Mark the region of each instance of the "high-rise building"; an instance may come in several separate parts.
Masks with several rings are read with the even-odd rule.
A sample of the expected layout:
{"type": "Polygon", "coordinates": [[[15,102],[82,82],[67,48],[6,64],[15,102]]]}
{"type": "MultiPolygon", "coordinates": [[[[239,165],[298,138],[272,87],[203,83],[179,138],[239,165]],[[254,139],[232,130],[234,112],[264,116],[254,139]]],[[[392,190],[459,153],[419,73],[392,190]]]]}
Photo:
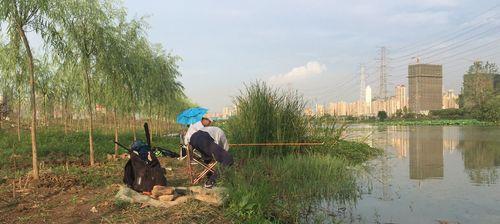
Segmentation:
{"type": "Polygon", "coordinates": [[[442,65],[426,64],[413,64],[408,67],[409,96],[409,110],[418,113],[426,113],[431,110],[438,110],[442,108],[442,80],[443,76],[442,71],[442,65]]]}
{"type": "Polygon", "coordinates": [[[365,100],[366,110],[365,114],[366,114],[370,115],[372,112],[372,91],[370,86],[368,84],[365,89],[365,100]]]}
{"type": "Polygon", "coordinates": [[[458,96],[455,94],[454,94],[453,90],[448,90],[447,92],[443,93],[443,109],[458,108],[459,108],[458,103],[458,96]]]}
{"type": "Polygon", "coordinates": [[[372,90],[370,86],[366,86],[365,91],[365,103],[370,104],[371,104],[372,98],[372,90]]]}
{"type": "Polygon", "coordinates": [[[396,104],[396,108],[399,109],[401,109],[408,106],[408,99],[406,91],[406,86],[404,85],[397,85],[395,89],[396,104]]]}
{"type": "Polygon", "coordinates": [[[316,104],[316,115],[319,116],[323,116],[325,114],[324,105],[320,104],[316,104]]]}

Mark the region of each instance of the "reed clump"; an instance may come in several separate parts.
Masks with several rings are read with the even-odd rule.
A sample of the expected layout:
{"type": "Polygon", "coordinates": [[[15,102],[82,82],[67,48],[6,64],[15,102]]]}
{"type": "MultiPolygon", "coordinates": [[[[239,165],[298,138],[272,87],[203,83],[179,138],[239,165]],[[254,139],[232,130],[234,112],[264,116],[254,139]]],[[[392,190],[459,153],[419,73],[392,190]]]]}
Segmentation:
{"type": "MultiPolygon", "coordinates": [[[[288,142],[304,142],[307,131],[308,119],[303,114],[305,103],[303,97],[296,92],[277,89],[271,87],[264,82],[258,81],[247,86],[241,91],[241,95],[234,98],[234,104],[237,105],[237,116],[232,117],[227,123],[227,130],[230,136],[231,142],[246,143],[265,143],[288,142]]],[[[254,154],[269,153],[273,153],[261,147],[255,147],[250,151],[254,154]]],[[[276,152],[288,152],[291,147],[280,147],[281,150],[273,150],[276,152]]]]}
{"type": "Polygon", "coordinates": [[[228,120],[223,126],[233,143],[315,142],[324,142],[323,146],[309,147],[242,147],[232,148],[231,152],[236,159],[236,163],[233,168],[228,170],[220,184],[228,188],[229,196],[226,208],[226,215],[239,223],[298,223],[326,216],[323,206],[332,204],[340,206],[355,203],[359,195],[356,183],[356,178],[349,167],[365,161],[380,152],[365,144],[352,142],[343,140],[347,126],[331,119],[313,118],[306,116],[303,112],[306,104],[302,96],[297,93],[273,88],[263,82],[258,81],[245,86],[235,101],[237,108],[237,115],[228,120]]]}

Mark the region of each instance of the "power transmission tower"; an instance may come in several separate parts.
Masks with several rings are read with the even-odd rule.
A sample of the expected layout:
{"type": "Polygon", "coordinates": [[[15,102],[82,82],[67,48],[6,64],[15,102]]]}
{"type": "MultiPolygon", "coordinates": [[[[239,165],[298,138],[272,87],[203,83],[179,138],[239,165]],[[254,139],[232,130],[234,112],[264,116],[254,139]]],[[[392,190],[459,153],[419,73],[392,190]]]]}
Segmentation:
{"type": "Polygon", "coordinates": [[[360,99],[358,100],[363,101],[365,100],[366,78],[365,73],[365,67],[362,63],[360,66],[360,99]]]}
{"type": "Polygon", "coordinates": [[[379,70],[380,74],[379,81],[379,98],[386,99],[387,97],[387,64],[386,47],[381,47],[380,50],[380,59],[379,57],[380,65],[379,70]]]}

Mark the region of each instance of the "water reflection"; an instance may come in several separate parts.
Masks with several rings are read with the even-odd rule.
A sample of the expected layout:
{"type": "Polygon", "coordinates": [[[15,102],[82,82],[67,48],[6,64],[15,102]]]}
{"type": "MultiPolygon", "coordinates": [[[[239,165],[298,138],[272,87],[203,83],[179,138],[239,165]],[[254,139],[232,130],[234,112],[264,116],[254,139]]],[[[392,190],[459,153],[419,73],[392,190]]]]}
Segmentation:
{"type": "Polygon", "coordinates": [[[410,179],[417,180],[421,180],[431,178],[443,178],[443,131],[442,127],[427,127],[409,128],[409,168],[410,166],[409,173],[410,179]]]}
{"type": "Polygon", "coordinates": [[[364,136],[368,136],[369,144],[382,148],[388,153],[384,156],[370,161],[367,172],[361,172],[359,180],[360,185],[364,192],[354,208],[350,208],[346,222],[363,223],[377,222],[384,223],[435,223],[439,220],[462,223],[497,223],[500,218],[500,208],[497,203],[500,199],[500,194],[498,180],[500,173],[500,127],[419,126],[405,127],[398,126],[392,127],[360,126],[351,127],[350,134],[362,140],[364,136]]]}
{"type": "MultiPolygon", "coordinates": [[[[462,130],[463,138],[460,139],[458,146],[461,150],[463,160],[466,171],[467,172],[472,183],[479,184],[491,184],[496,183],[498,176],[496,167],[500,165],[500,142],[496,139],[488,140],[488,137],[491,133],[483,131],[482,129],[472,128],[462,130]]],[[[498,134],[495,138],[499,138],[498,134]]]]}
{"type": "Polygon", "coordinates": [[[500,166],[500,139],[496,135],[500,136],[500,131],[495,127],[460,127],[456,126],[452,127],[430,126],[408,127],[391,127],[383,126],[375,128],[371,138],[370,145],[384,148],[398,159],[404,159],[409,158],[409,179],[415,180],[434,179],[442,179],[444,176],[444,154],[459,152],[461,153],[465,169],[469,176],[471,182],[478,184],[489,184],[496,183],[498,178],[497,167],[500,166]]]}

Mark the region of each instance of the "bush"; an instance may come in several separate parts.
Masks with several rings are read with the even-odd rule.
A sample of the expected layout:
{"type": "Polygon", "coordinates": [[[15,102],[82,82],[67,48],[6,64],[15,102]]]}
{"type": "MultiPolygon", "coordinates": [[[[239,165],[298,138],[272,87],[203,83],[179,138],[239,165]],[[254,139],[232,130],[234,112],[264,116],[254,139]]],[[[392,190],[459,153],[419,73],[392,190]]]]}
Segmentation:
{"type": "Polygon", "coordinates": [[[380,121],[385,121],[388,117],[387,113],[384,111],[378,111],[377,116],[380,121]]]}
{"type": "Polygon", "coordinates": [[[432,117],[443,119],[463,119],[466,115],[465,111],[463,109],[449,108],[447,109],[435,110],[431,110],[429,114],[431,118],[432,117]]]}
{"type": "Polygon", "coordinates": [[[488,121],[496,122],[496,123],[500,122],[500,94],[496,96],[491,98],[486,101],[480,108],[480,112],[477,118],[481,120],[488,121]]]}

